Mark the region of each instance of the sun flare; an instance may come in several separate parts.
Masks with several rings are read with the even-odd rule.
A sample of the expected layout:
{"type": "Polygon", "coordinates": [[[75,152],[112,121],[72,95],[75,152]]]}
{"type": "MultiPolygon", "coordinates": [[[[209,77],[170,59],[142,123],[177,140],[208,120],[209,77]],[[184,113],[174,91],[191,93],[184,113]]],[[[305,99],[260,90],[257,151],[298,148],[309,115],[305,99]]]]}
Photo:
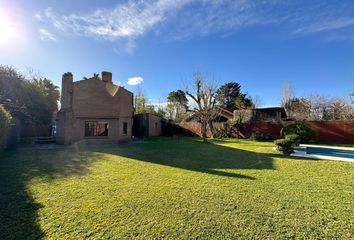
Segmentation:
{"type": "Polygon", "coordinates": [[[12,44],[15,39],[16,35],[15,26],[7,16],[0,12],[0,46],[7,46],[11,44],[12,44]]]}

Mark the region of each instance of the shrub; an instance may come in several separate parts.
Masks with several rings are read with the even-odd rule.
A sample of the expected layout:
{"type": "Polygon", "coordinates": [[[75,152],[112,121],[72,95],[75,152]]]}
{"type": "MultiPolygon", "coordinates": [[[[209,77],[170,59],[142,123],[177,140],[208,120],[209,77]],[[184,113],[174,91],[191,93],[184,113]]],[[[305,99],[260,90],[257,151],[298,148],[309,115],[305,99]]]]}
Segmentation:
{"type": "Polygon", "coordinates": [[[232,137],[232,125],[228,122],[224,122],[220,127],[216,128],[215,129],[215,137],[218,138],[228,138],[232,137]]]}
{"type": "Polygon", "coordinates": [[[279,139],[274,142],[278,151],[280,151],[287,155],[289,155],[294,152],[294,147],[293,149],[294,143],[292,140],[288,139],[279,139]]]}
{"type": "Polygon", "coordinates": [[[296,134],[288,134],[290,135],[286,135],[285,138],[286,139],[291,140],[293,142],[294,146],[299,146],[301,140],[299,136],[296,134]]]}
{"type": "Polygon", "coordinates": [[[314,134],[312,130],[303,122],[294,122],[296,123],[291,123],[282,128],[280,134],[281,132],[281,136],[284,138],[288,135],[295,134],[299,136],[300,140],[300,142],[306,142],[310,141],[313,137],[314,134]]]}
{"type": "Polygon", "coordinates": [[[274,136],[270,135],[272,134],[266,134],[260,133],[254,132],[256,133],[252,133],[250,137],[251,140],[262,141],[270,141],[275,139],[274,136]]]}
{"type": "Polygon", "coordinates": [[[10,128],[11,117],[10,113],[6,111],[2,105],[0,105],[0,151],[6,148],[7,146],[7,141],[10,128]]]}

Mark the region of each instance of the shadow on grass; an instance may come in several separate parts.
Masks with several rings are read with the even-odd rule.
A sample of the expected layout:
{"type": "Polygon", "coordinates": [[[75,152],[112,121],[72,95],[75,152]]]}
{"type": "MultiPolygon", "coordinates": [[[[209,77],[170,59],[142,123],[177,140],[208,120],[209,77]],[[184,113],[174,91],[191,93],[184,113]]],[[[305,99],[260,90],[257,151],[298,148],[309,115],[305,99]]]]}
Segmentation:
{"type": "Polygon", "coordinates": [[[37,212],[42,207],[32,196],[27,187],[28,182],[37,177],[43,177],[49,180],[60,177],[64,177],[75,174],[81,175],[88,173],[88,167],[95,157],[95,153],[79,152],[74,149],[68,150],[26,150],[18,151],[14,150],[8,151],[0,155],[0,240],[11,239],[40,239],[45,237],[37,221],[37,212]]]}
{"type": "Polygon", "coordinates": [[[151,139],[144,143],[121,145],[107,145],[97,146],[83,145],[66,149],[50,150],[35,150],[9,151],[0,156],[0,239],[40,239],[45,237],[45,233],[40,228],[37,218],[38,211],[41,207],[31,195],[27,187],[28,183],[38,177],[49,180],[74,175],[83,175],[88,173],[90,165],[102,157],[102,153],[125,157],[136,160],[219,176],[253,180],[254,177],[234,172],[238,169],[274,169],[272,158],[270,155],[223,146],[211,143],[204,144],[194,139],[171,140],[166,138],[151,139]]]}
{"type": "Polygon", "coordinates": [[[124,147],[106,148],[99,148],[95,150],[98,152],[125,157],[137,160],[157,164],[194,171],[220,176],[240,178],[253,180],[254,177],[233,172],[238,169],[274,169],[272,157],[267,154],[265,154],[233,148],[212,143],[203,143],[194,139],[172,140],[165,138],[153,138],[144,143],[133,145],[128,148],[124,147]]]}

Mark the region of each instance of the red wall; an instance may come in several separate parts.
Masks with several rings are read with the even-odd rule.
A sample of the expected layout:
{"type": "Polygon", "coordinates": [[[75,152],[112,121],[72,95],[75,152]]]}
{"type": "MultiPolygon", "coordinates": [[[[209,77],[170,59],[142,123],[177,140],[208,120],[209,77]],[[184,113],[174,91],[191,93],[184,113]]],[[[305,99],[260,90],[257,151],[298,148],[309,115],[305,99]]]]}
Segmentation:
{"type": "MultiPolygon", "coordinates": [[[[326,142],[349,143],[354,143],[354,121],[310,121],[308,123],[310,127],[315,133],[315,140],[318,142],[326,142]]],[[[236,137],[240,137],[247,138],[253,133],[263,134],[272,136],[275,138],[280,138],[280,131],[283,126],[291,122],[270,122],[268,123],[254,123],[245,125],[239,130],[233,129],[233,135],[236,137]]],[[[180,124],[186,135],[200,135],[200,124],[196,122],[188,122],[180,124]]]]}
{"type": "Polygon", "coordinates": [[[315,133],[315,137],[318,142],[332,142],[353,143],[354,145],[354,121],[311,121],[313,122],[309,122],[310,127],[315,133]]]}

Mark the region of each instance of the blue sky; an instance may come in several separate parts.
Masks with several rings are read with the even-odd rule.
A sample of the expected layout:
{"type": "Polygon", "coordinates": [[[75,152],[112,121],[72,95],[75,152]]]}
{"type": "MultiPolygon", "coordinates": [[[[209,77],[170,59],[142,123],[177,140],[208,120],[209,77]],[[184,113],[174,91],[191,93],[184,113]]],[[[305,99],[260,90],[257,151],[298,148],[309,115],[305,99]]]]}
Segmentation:
{"type": "Polygon", "coordinates": [[[215,78],[221,84],[231,81],[235,81],[241,84],[243,91],[248,92],[251,96],[260,98],[264,106],[274,106],[279,104],[282,81],[291,81],[297,96],[316,93],[328,96],[345,96],[354,90],[354,2],[350,0],[344,1],[240,0],[226,1],[218,0],[188,0],[102,1],[44,0],[0,0],[0,64],[11,64],[23,72],[32,69],[53,80],[59,86],[61,82],[61,76],[64,72],[72,71],[75,80],[106,70],[112,72],[114,82],[134,91],[139,85],[152,102],[163,101],[168,92],[179,88],[183,89],[185,83],[197,69],[215,78]],[[129,83],[141,83],[137,85],[129,85],[128,78],[133,78],[129,83]]]}

